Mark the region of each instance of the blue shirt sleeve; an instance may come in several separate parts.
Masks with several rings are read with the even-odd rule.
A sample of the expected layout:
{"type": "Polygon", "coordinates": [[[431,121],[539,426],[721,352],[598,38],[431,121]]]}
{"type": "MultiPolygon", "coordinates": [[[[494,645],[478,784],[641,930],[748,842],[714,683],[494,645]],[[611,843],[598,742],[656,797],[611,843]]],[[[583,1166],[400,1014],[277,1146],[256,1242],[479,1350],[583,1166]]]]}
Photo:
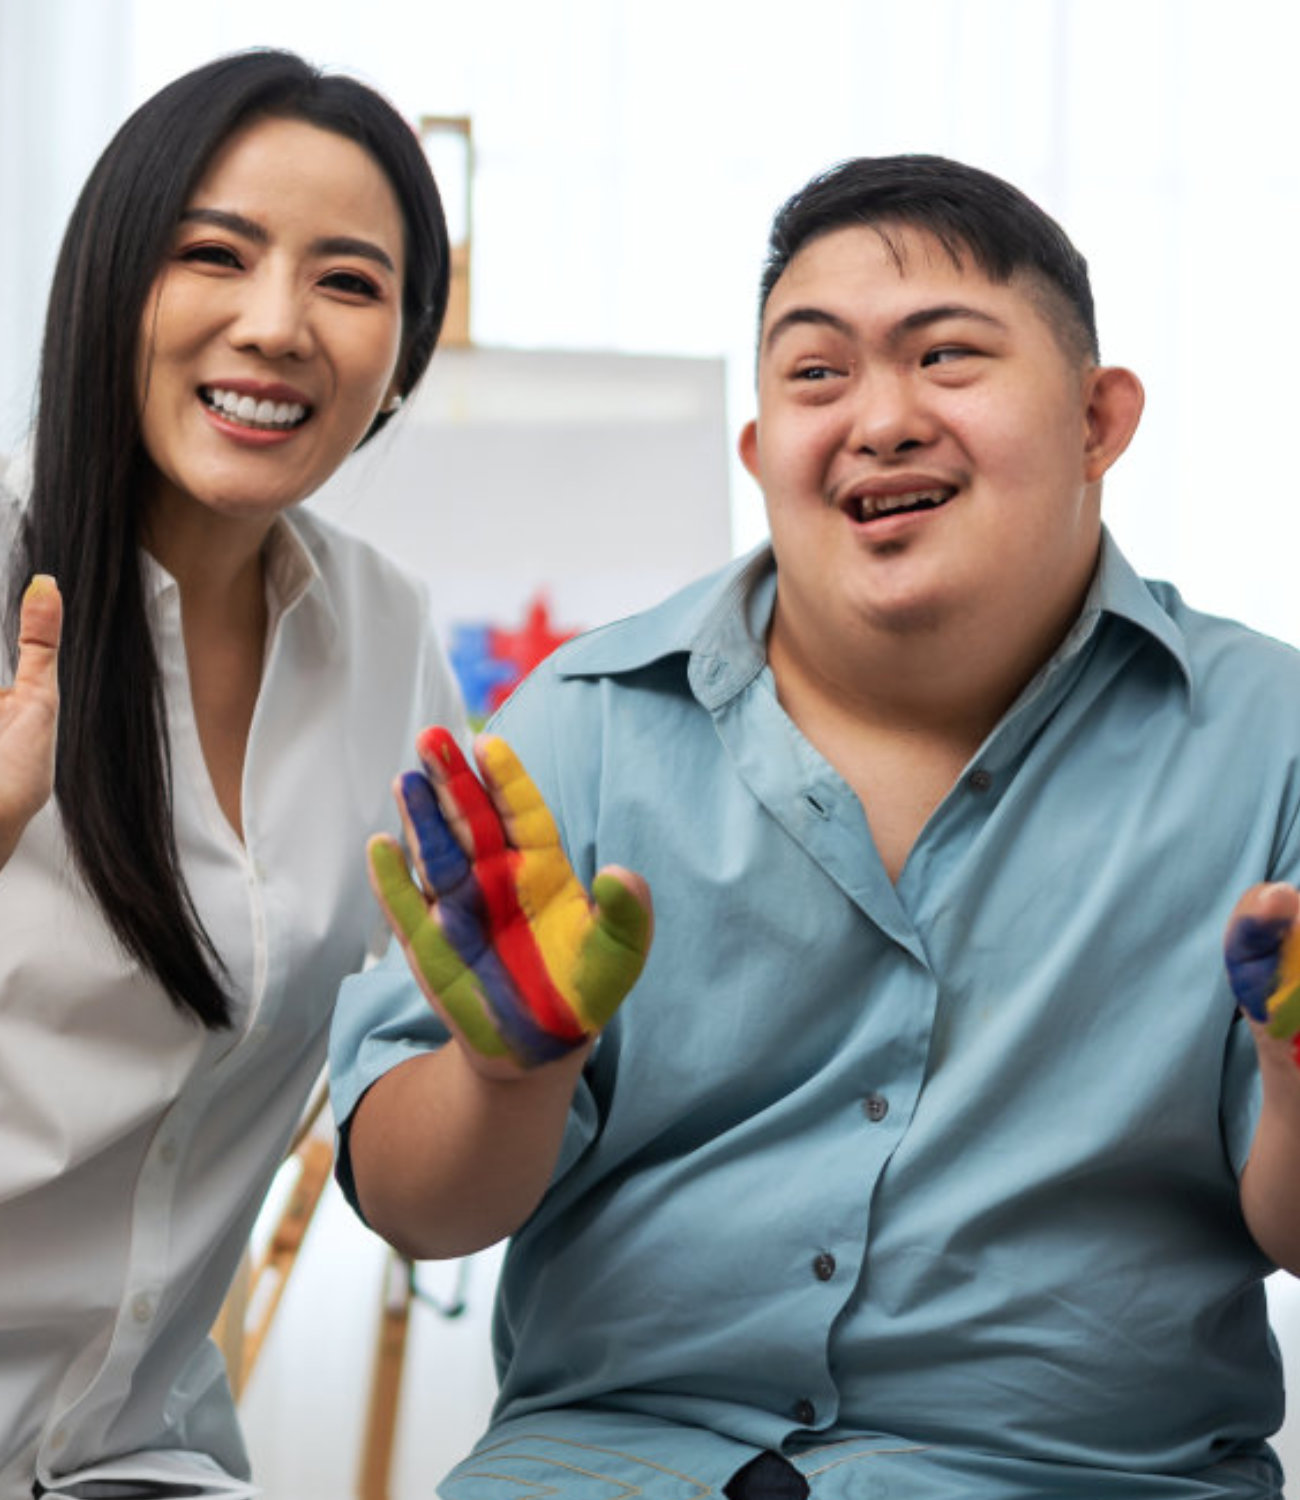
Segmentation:
{"type": "Polygon", "coordinates": [[[376,1080],[403,1061],[437,1049],[448,1040],[448,1031],[412,978],[401,945],[394,939],[381,961],[344,981],[334,1015],[329,1050],[331,1107],[340,1132],[336,1176],[350,1203],[360,1214],[347,1144],[348,1127],[359,1100],[376,1080]]]}
{"type": "MultiPolygon", "coordinates": [[[[363,1095],[383,1075],[405,1061],[436,1050],[449,1041],[449,1032],[411,976],[400,944],[395,939],[380,962],[344,981],[334,1016],[329,1049],[331,1107],[338,1126],[336,1178],[352,1208],[364,1219],[358,1200],[348,1141],[351,1119],[363,1095]]],[[[567,1172],[593,1138],[597,1130],[596,1108],[585,1080],[580,1080],[554,1175],[556,1181],[567,1172]]]]}

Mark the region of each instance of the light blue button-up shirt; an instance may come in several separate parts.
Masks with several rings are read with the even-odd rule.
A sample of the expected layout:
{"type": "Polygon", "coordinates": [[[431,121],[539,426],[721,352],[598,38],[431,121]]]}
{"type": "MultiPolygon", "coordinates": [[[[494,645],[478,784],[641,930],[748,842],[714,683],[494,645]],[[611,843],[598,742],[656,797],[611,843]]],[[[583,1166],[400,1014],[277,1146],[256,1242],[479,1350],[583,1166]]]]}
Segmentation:
{"type": "MultiPolygon", "coordinates": [[[[1281,1382],[1260,1280],[1269,1269],[1242,1222],[1237,1190],[1259,1103],[1252,1044],[1224,981],[1220,939],[1235,898],[1254,881],[1300,878],[1300,656],[1285,646],[1187,608],[1172,588],[1139,580],[1107,536],[1094,586],[1070,636],[1000,723],[924,827],[895,886],[885,874],[857,798],[781,710],[764,653],[776,577],[765,549],[643,615],[582,637],[541,665],[496,719],[549,801],[581,879],[611,861],[642,871],[654,891],[657,938],[645,972],[588,1063],[551,1191],[506,1254],[494,1329],[502,1387],[491,1433],[441,1493],[479,1497],[516,1493],[563,1453],[599,1449],[713,1488],[759,1448],[786,1450],[811,1474],[815,1455],[841,1454],[813,1494],[861,1494],[866,1472],[954,1473],[1065,1494],[1072,1475],[1092,1497],[1183,1494],[1148,1476],[1201,1476],[1225,1494],[1274,1494],[1278,1476],[1265,1439],[1281,1420],[1281,1382]]],[[[334,1030],[335,1107],[341,1120],[380,1073],[444,1035],[396,956],[345,986],[334,1030]]]]}

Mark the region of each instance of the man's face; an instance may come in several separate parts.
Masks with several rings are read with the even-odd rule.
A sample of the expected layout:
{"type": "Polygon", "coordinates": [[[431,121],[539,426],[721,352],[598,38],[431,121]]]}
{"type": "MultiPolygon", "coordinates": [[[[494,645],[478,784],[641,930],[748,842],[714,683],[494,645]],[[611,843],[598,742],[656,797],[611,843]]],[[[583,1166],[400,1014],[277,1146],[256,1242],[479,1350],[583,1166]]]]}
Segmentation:
{"type": "Polygon", "coordinates": [[[1100,534],[1098,479],[1120,447],[1098,458],[1094,404],[1096,383],[1109,377],[1065,353],[1030,282],[993,283],[969,259],[961,268],[925,233],[890,226],[896,258],[874,229],[854,225],[817,237],[795,256],[772,290],[763,318],[758,369],[758,419],[742,432],[740,454],[763,488],[778,566],[778,613],[816,639],[860,642],[862,627],[888,634],[987,625],[992,632],[1063,629],[1078,607],[1094,566],[1100,534]]]}

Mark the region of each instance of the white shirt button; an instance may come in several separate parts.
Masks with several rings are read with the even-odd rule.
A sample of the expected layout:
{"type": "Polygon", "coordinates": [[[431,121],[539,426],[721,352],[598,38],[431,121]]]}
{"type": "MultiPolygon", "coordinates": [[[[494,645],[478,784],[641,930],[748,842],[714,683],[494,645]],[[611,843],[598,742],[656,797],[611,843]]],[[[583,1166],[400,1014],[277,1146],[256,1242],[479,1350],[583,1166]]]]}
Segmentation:
{"type": "Polygon", "coordinates": [[[132,1307],[133,1316],[136,1322],[141,1324],[149,1322],[154,1313],[154,1306],[152,1298],[146,1294],[140,1294],[134,1300],[132,1307]]]}

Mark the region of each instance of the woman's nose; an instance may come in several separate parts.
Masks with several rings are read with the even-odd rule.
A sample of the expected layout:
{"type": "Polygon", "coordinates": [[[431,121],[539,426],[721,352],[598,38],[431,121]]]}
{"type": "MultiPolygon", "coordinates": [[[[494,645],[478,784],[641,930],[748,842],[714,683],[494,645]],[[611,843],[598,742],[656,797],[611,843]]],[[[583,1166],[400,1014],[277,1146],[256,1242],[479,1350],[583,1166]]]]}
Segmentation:
{"type": "Polygon", "coordinates": [[[298,289],[287,276],[268,271],[249,277],[245,283],[238,311],[230,330],[231,341],[238,347],[256,349],[268,358],[307,357],[314,344],[307,307],[298,289]]]}

